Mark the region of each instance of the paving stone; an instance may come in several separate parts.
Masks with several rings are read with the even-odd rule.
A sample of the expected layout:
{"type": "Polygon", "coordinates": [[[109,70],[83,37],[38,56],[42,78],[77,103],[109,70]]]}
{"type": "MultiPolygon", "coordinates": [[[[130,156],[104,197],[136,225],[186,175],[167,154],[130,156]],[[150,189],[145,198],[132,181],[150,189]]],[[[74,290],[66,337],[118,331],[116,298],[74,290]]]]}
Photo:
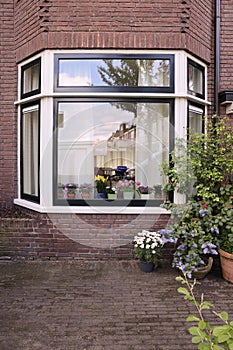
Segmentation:
{"type": "MultiPolygon", "coordinates": [[[[192,344],[188,329],[190,325],[186,323],[186,316],[195,313],[194,307],[184,302],[182,296],[176,292],[180,285],[175,279],[177,272],[168,266],[164,266],[151,273],[140,272],[137,261],[76,261],[10,262],[0,265],[0,350],[134,350],[192,350],[198,347],[192,344]]],[[[213,302],[216,306],[216,311],[228,311],[233,320],[233,285],[223,280],[218,271],[212,271],[197,287],[197,294],[204,292],[206,300],[213,302]]],[[[215,316],[210,315],[211,322],[216,322],[215,316]]]]}

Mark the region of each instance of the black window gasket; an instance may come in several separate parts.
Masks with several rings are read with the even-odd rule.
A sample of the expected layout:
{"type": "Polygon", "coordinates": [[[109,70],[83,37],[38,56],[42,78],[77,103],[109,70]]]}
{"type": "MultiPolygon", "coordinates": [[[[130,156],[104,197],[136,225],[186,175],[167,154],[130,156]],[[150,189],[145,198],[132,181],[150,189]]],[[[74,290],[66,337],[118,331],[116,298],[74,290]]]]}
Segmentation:
{"type": "MultiPolygon", "coordinates": [[[[91,199],[86,200],[82,199],[71,199],[73,200],[57,198],[56,194],[58,185],[57,178],[57,173],[58,161],[57,156],[58,134],[57,132],[58,128],[58,104],[68,102],[123,102],[137,102],[160,103],[169,103],[170,118],[169,123],[169,154],[173,150],[174,146],[174,99],[158,98],[138,98],[137,100],[134,98],[111,98],[108,97],[104,98],[60,98],[54,99],[54,108],[53,113],[54,117],[53,126],[53,206],[78,206],[82,207],[93,206],[99,207],[100,206],[118,207],[120,206],[135,207],[159,207],[163,202],[163,200],[152,199],[148,200],[138,199],[134,199],[128,202],[125,200],[119,200],[103,199],[105,200],[91,199]]],[[[173,194],[170,194],[169,198],[172,202],[173,194]]]]}
{"type": "Polygon", "coordinates": [[[83,92],[81,93],[88,92],[86,93],[95,92],[113,92],[120,93],[118,92],[153,93],[174,93],[174,77],[175,73],[174,68],[174,54],[111,54],[54,54],[54,92],[83,92]],[[136,87],[114,86],[82,86],[78,87],[72,86],[58,86],[59,68],[59,59],[75,60],[74,59],[82,60],[101,59],[143,59],[170,60],[170,85],[163,87],[164,86],[156,87],[146,87],[140,86],[136,87]]]}
{"type": "Polygon", "coordinates": [[[21,95],[21,99],[22,99],[36,95],[41,93],[41,58],[37,58],[39,59],[34,60],[27,64],[21,67],[21,95]],[[39,66],[38,88],[34,90],[25,93],[23,92],[24,86],[24,74],[26,70],[38,64],[39,66]]]}

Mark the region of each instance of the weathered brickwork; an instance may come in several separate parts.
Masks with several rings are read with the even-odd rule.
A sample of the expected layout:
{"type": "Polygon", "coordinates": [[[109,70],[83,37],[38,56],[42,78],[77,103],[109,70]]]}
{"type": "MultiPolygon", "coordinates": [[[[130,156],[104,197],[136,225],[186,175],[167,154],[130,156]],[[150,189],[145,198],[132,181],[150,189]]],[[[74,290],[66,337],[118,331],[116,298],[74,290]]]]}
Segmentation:
{"type": "MultiPolygon", "coordinates": [[[[156,230],[164,227],[169,219],[169,215],[93,215],[57,214],[49,215],[31,214],[28,212],[27,217],[17,218],[4,218],[0,219],[0,256],[19,257],[29,259],[36,259],[40,258],[55,259],[96,258],[100,259],[113,258],[121,258],[128,259],[133,257],[133,247],[132,242],[134,235],[143,229],[156,230]]],[[[164,256],[169,256],[169,248],[164,256]]]]}
{"type": "Polygon", "coordinates": [[[16,149],[17,135],[16,110],[13,102],[16,100],[16,90],[17,86],[16,77],[15,49],[14,42],[14,13],[13,0],[5,1],[0,0],[0,82],[0,136],[1,140],[0,145],[0,199],[1,207],[7,207],[12,206],[12,201],[16,194],[16,190],[17,186],[16,181],[17,176],[16,157],[17,152],[16,149]]]}

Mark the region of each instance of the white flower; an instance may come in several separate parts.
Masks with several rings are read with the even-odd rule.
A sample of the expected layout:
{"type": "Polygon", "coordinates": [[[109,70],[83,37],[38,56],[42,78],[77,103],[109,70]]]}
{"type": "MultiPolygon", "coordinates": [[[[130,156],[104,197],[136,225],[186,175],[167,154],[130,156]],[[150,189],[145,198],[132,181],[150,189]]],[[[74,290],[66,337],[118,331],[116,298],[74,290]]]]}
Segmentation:
{"type": "Polygon", "coordinates": [[[144,244],[141,244],[140,247],[141,248],[143,249],[144,248],[144,244]]]}
{"type": "Polygon", "coordinates": [[[154,250],[152,250],[152,254],[155,254],[157,252],[154,250]]]}
{"type": "Polygon", "coordinates": [[[152,240],[151,239],[149,236],[146,240],[147,244],[148,243],[152,240]]]}
{"type": "Polygon", "coordinates": [[[146,249],[150,249],[150,245],[148,243],[146,246],[146,249]]]}

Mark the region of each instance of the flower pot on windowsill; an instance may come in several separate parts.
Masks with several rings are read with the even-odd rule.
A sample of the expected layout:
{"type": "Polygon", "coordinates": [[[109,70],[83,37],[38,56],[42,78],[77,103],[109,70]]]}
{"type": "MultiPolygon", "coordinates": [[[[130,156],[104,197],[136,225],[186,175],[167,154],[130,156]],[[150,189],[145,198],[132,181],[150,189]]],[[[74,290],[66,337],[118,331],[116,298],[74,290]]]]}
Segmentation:
{"type": "Polygon", "coordinates": [[[140,198],[146,200],[150,199],[150,194],[142,194],[141,192],[140,197],[140,198]]]}
{"type": "Polygon", "coordinates": [[[134,198],[134,192],[132,191],[126,192],[128,191],[124,191],[123,194],[123,198],[127,200],[130,200],[134,198]]]}
{"type": "Polygon", "coordinates": [[[106,193],[104,192],[97,192],[97,198],[100,199],[106,199],[106,193]]]}
{"type": "Polygon", "coordinates": [[[83,199],[89,199],[90,197],[90,193],[86,193],[85,192],[81,193],[82,200],[83,199]]]}
{"type": "Polygon", "coordinates": [[[74,199],[76,197],[76,193],[67,193],[67,198],[70,199],[74,199]]]}
{"type": "Polygon", "coordinates": [[[108,193],[108,199],[113,199],[111,200],[117,199],[117,194],[108,193]]]}

